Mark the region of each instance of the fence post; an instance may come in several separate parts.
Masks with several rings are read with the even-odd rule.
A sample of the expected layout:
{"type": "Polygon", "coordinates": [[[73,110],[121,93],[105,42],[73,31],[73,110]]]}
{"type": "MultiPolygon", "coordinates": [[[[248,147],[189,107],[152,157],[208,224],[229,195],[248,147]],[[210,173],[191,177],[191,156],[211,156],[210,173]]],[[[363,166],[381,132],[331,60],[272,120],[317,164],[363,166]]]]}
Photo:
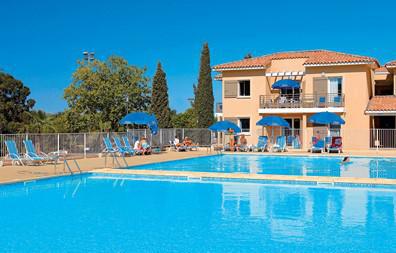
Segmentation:
{"type": "Polygon", "coordinates": [[[60,149],[60,135],[58,132],[57,137],[57,151],[59,155],[60,149]]]}
{"type": "Polygon", "coordinates": [[[159,145],[161,148],[163,144],[162,141],[162,129],[160,129],[159,132],[160,138],[159,145]]]}
{"type": "Polygon", "coordinates": [[[184,138],[185,131],[184,133],[184,128],[182,128],[182,140],[184,140],[185,136],[184,138]]]}
{"type": "Polygon", "coordinates": [[[84,148],[84,158],[87,158],[86,153],[87,148],[86,145],[86,133],[84,133],[84,146],[83,144],[84,148]]]}

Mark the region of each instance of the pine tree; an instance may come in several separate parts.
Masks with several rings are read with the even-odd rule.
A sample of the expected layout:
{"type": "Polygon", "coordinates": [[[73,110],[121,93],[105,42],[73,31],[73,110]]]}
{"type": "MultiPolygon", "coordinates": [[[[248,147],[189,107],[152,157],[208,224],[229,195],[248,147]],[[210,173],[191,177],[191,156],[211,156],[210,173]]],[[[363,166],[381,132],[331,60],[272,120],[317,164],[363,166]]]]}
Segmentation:
{"type": "Polygon", "coordinates": [[[196,89],[195,96],[194,107],[197,119],[197,127],[202,128],[206,128],[213,124],[214,118],[214,113],[213,115],[214,107],[214,100],[212,82],[210,60],[210,55],[209,50],[208,43],[205,43],[201,52],[200,65],[198,84],[196,89]]]}
{"type": "Polygon", "coordinates": [[[151,106],[151,112],[155,114],[160,128],[168,128],[172,127],[171,120],[171,112],[169,107],[168,90],[165,71],[164,73],[160,61],[157,66],[157,69],[153,79],[152,89],[151,106]]]}

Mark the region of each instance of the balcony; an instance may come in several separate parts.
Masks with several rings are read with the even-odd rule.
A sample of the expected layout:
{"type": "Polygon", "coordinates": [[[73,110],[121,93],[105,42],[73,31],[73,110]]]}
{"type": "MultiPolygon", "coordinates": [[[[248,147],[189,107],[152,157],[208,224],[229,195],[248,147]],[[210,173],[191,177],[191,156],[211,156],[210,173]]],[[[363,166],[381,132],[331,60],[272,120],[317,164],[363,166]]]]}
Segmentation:
{"type": "Polygon", "coordinates": [[[222,103],[216,103],[216,113],[222,113],[223,111],[223,107],[222,103]]]}
{"type": "Polygon", "coordinates": [[[280,94],[262,95],[260,97],[260,109],[282,109],[315,108],[340,108],[344,107],[344,94],[330,93],[324,94],[294,94],[278,95],[280,94]]]}

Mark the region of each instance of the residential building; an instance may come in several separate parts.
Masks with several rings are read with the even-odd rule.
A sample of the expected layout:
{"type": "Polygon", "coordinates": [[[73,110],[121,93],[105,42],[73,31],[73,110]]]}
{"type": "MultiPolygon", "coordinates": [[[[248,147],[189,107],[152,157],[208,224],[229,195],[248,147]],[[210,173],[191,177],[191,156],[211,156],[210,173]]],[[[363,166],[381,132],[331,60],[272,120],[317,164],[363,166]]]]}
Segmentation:
{"type": "Polygon", "coordinates": [[[216,116],[220,119],[232,120],[239,125],[250,143],[257,143],[258,135],[283,135],[296,137],[300,140],[302,149],[310,148],[312,136],[322,137],[329,134],[328,126],[310,124],[308,120],[310,116],[318,112],[328,111],[338,114],[347,122],[341,126],[330,126],[331,135],[342,135],[344,149],[392,148],[396,148],[395,127],[396,129],[396,61],[381,66],[377,60],[371,57],[350,54],[325,50],[311,50],[305,51],[283,52],[216,65],[213,70],[220,73],[214,78],[222,82],[222,102],[216,107],[216,116]],[[276,115],[284,118],[290,123],[291,129],[282,129],[277,126],[273,129],[256,126],[256,122],[263,116],[276,115]],[[278,80],[291,80],[294,86],[286,87],[278,87],[278,80]],[[388,131],[383,129],[393,129],[388,131]]]}

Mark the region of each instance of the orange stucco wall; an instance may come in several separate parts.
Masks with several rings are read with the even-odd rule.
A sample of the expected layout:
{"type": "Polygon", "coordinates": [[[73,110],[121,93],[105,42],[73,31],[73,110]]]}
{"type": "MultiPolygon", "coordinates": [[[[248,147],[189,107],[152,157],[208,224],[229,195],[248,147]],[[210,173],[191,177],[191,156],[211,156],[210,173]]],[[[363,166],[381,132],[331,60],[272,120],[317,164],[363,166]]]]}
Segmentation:
{"type": "MultiPolygon", "coordinates": [[[[364,113],[368,102],[372,94],[373,76],[371,68],[367,65],[330,66],[326,67],[303,67],[304,59],[290,59],[286,60],[273,60],[271,66],[265,70],[249,70],[227,71],[222,72],[222,78],[223,82],[227,80],[250,80],[251,86],[251,98],[222,98],[223,106],[223,118],[250,117],[251,132],[247,137],[249,143],[253,144],[257,143],[258,135],[265,134],[272,135],[265,130],[255,125],[258,120],[263,116],[258,113],[259,107],[259,96],[279,92],[270,88],[273,82],[278,79],[274,77],[265,77],[265,72],[279,72],[304,71],[305,75],[296,79],[302,81],[302,85],[303,93],[313,93],[313,78],[318,77],[343,77],[343,92],[345,95],[345,112],[340,115],[345,119],[346,123],[342,128],[342,134],[345,149],[369,149],[369,117],[364,113]]],[[[282,114],[278,116],[286,117],[299,117],[301,120],[303,148],[308,148],[310,145],[310,140],[313,134],[313,128],[306,123],[311,114],[282,114]]]]}

